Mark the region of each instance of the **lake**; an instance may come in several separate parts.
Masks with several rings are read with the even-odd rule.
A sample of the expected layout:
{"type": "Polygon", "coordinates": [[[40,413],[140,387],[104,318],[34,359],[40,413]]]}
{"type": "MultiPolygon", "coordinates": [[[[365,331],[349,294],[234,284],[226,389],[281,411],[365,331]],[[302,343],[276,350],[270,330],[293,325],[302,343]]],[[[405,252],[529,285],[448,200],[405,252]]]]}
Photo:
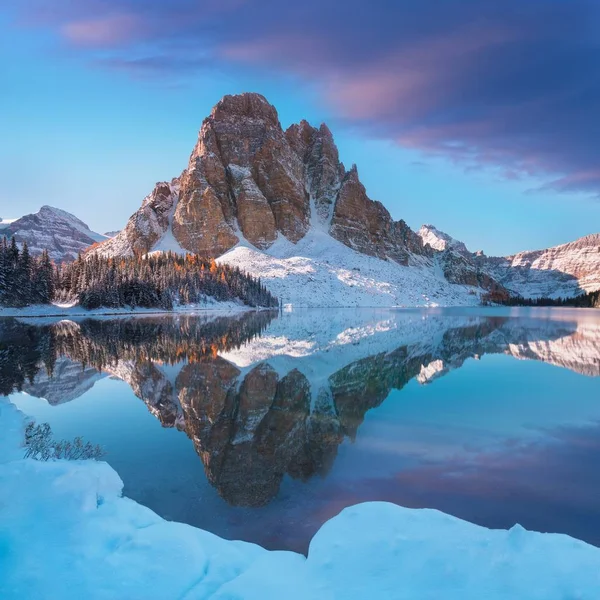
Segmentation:
{"type": "Polygon", "coordinates": [[[565,533],[600,546],[600,311],[557,309],[479,309],[374,310],[362,309],[240,313],[233,316],[175,315],[70,320],[0,319],[0,391],[38,422],[49,422],[56,438],[82,437],[105,448],[106,459],[124,480],[124,493],[167,519],[185,522],[230,539],[250,540],[268,548],[305,552],[317,528],[347,505],[381,499],[409,507],[432,507],[486,527],[507,528],[518,522],[527,529],[565,533]]]}

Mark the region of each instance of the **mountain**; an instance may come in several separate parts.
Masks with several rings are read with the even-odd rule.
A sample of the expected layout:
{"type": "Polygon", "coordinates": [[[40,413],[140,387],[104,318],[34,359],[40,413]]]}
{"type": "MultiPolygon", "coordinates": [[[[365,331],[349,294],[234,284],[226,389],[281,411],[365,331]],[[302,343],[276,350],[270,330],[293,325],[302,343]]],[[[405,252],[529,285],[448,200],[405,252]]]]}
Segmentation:
{"type": "Polygon", "coordinates": [[[303,306],[402,306],[478,304],[482,294],[492,292],[496,298],[507,297],[509,292],[526,296],[571,296],[600,287],[600,258],[598,236],[591,236],[563,247],[502,258],[490,258],[480,253],[471,253],[464,244],[430,225],[424,225],[417,234],[402,220],[395,221],[383,205],[369,198],[354,164],[348,171],[341,162],[331,132],[324,123],[317,129],[304,120],[283,131],[275,108],[260,94],[247,93],[223,98],[204,121],[185,170],[169,182],[158,183],[120,233],[96,246],[93,252],[112,257],[160,251],[193,252],[212,257],[260,277],[270,291],[286,303],[303,306]]]}
{"type": "Polygon", "coordinates": [[[260,95],[247,93],[223,98],[204,121],[186,169],[170,182],[158,183],[120,233],[95,248],[94,252],[107,256],[120,256],[166,250],[196,252],[239,267],[262,279],[269,289],[286,303],[309,306],[373,306],[451,304],[477,304],[480,290],[466,287],[485,288],[495,282],[469,280],[466,284],[450,285],[437,266],[434,252],[403,220],[395,221],[381,203],[371,200],[360,180],[356,166],[347,171],[341,162],[331,132],[324,123],[317,129],[304,120],[283,131],[275,108],[260,95]]]}
{"type": "Polygon", "coordinates": [[[471,255],[471,252],[467,248],[464,243],[439,230],[434,225],[424,224],[417,233],[424,245],[428,245],[433,249],[442,252],[448,250],[452,250],[463,255],[471,255]]]}
{"type": "Polygon", "coordinates": [[[600,289],[600,234],[592,234],[569,243],[542,250],[527,251],[503,258],[488,258],[480,255],[477,259],[492,276],[513,292],[527,298],[546,297],[570,297],[600,289]]]}
{"type": "Polygon", "coordinates": [[[481,252],[473,253],[461,242],[431,225],[423,225],[418,233],[424,244],[440,252],[438,259],[448,280],[457,283],[466,283],[464,273],[475,272],[481,277],[488,277],[514,295],[518,295],[528,298],[551,297],[573,297],[585,292],[591,292],[600,289],[600,234],[589,235],[572,242],[542,250],[526,251],[508,257],[488,257],[481,252]]]}
{"type": "Polygon", "coordinates": [[[341,162],[330,130],[323,124],[318,130],[304,121],[283,131],[276,110],[258,93],[223,97],[204,121],[187,167],[180,176],[169,183],[159,183],[132,217],[123,231],[96,251],[107,254],[120,255],[176,247],[207,256],[218,257],[243,241],[260,250],[268,250],[280,238],[296,244],[315,228],[325,229],[331,237],[364,254],[408,265],[411,255],[431,256],[431,252],[403,221],[394,221],[382,204],[369,199],[354,167],[347,172],[341,162]]]}
{"type": "Polygon", "coordinates": [[[86,224],[73,215],[60,209],[43,205],[37,213],[26,215],[13,221],[7,222],[6,226],[0,226],[0,234],[7,237],[14,236],[19,244],[27,242],[31,255],[40,255],[44,249],[48,250],[51,259],[57,262],[70,261],[75,259],[79,253],[84,251],[94,244],[106,240],[106,236],[91,231],[86,224]]]}

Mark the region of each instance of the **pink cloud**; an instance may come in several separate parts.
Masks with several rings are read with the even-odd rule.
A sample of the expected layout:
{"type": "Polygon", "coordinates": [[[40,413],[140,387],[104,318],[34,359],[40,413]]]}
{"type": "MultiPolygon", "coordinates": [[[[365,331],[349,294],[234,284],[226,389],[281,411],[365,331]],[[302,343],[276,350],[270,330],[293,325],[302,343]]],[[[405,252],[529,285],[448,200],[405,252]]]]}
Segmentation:
{"type": "Polygon", "coordinates": [[[135,40],[143,33],[145,28],[140,17],[132,14],[115,14],[111,15],[69,22],[61,26],[61,33],[69,42],[83,46],[107,46],[118,45],[135,40]]]}

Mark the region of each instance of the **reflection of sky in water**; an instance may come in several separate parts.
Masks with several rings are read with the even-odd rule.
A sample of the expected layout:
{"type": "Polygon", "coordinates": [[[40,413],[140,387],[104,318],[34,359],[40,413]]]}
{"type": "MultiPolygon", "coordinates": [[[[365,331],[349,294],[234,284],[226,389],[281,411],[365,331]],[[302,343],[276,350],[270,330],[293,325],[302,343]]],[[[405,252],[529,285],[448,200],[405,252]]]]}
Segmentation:
{"type": "Polygon", "coordinates": [[[53,406],[40,399],[18,394],[12,396],[21,408],[40,422],[49,421],[57,437],[71,438],[78,435],[106,447],[107,459],[125,480],[125,493],[168,518],[185,521],[227,537],[246,539],[271,547],[303,549],[320,524],[348,504],[370,500],[387,500],[410,506],[434,507],[486,526],[507,527],[517,522],[531,529],[564,532],[600,545],[600,509],[596,502],[600,489],[600,403],[600,379],[533,360],[518,360],[502,354],[485,354],[479,361],[471,358],[425,386],[412,379],[400,390],[392,390],[383,404],[368,411],[353,442],[346,438],[339,447],[333,466],[326,477],[315,476],[304,482],[285,476],[277,496],[266,506],[254,509],[230,507],[205,478],[203,465],[186,433],[163,427],[126,383],[106,377],[75,401],[53,406]]]}

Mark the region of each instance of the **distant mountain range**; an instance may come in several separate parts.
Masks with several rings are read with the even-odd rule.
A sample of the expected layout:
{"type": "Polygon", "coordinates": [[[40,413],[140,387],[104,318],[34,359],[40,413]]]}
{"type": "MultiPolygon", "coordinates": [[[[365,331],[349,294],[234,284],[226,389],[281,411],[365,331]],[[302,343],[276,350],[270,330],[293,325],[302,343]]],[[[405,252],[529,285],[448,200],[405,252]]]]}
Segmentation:
{"type": "Polygon", "coordinates": [[[600,288],[600,234],[591,235],[565,245],[498,258],[470,252],[463,243],[427,224],[415,233],[403,220],[395,221],[383,205],[369,198],[354,165],[349,171],[341,164],[331,131],[323,124],[317,129],[304,120],[283,131],[275,108],[259,95],[250,93],[224,97],[205,119],[186,168],[178,178],[157,184],[121,232],[98,235],[70,214],[47,207],[5,226],[4,232],[26,242],[35,253],[46,246],[55,260],[70,260],[93,243],[92,252],[114,257],[162,251],[195,252],[238,267],[261,279],[285,303],[307,306],[342,306],[455,305],[478,304],[481,293],[517,294],[527,297],[569,297],[600,288]]]}

